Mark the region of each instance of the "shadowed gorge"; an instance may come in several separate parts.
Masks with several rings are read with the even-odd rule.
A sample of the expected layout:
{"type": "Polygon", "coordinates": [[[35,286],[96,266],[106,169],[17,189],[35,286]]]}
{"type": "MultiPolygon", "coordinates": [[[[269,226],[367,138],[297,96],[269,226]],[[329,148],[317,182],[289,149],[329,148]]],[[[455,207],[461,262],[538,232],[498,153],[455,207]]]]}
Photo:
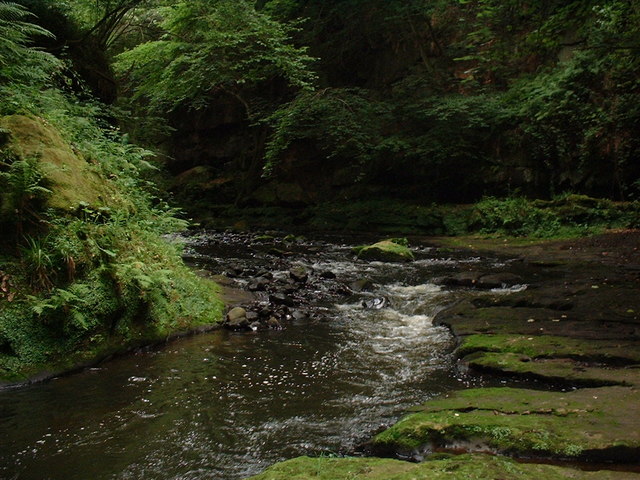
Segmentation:
{"type": "Polygon", "coordinates": [[[0,437],[0,476],[18,479],[256,479],[639,478],[639,463],[640,303],[640,5],[629,0],[192,0],[18,0],[0,3],[0,437]]]}

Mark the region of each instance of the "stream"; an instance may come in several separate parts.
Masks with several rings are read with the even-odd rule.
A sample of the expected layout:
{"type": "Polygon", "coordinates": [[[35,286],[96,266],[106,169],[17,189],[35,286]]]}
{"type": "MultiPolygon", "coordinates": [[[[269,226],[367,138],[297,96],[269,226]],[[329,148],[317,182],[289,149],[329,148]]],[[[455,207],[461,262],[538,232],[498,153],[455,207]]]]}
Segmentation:
{"type": "MultiPolygon", "coordinates": [[[[268,270],[275,280],[286,279],[292,266],[305,268],[314,279],[297,298],[305,304],[304,315],[291,314],[281,330],[235,332],[223,330],[192,336],[120,357],[83,372],[25,388],[0,391],[0,479],[199,479],[238,480],[257,473],[275,462],[301,455],[327,455],[349,453],[377,432],[398,420],[408,408],[441,394],[468,386],[471,381],[458,371],[450,352],[454,342],[447,328],[432,326],[433,315],[469,291],[445,289],[434,284],[434,278],[474,266],[499,271],[509,261],[423,247],[416,248],[416,261],[405,264],[357,261],[350,250],[352,246],[372,239],[328,237],[283,242],[246,234],[204,233],[186,239],[185,259],[192,267],[205,273],[224,274],[235,288],[247,288],[254,276],[268,270]],[[365,279],[372,282],[366,292],[344,288],[365,279]]],[[[266,299],[264,292],[256,292],[256,303],[266,299]]]]}

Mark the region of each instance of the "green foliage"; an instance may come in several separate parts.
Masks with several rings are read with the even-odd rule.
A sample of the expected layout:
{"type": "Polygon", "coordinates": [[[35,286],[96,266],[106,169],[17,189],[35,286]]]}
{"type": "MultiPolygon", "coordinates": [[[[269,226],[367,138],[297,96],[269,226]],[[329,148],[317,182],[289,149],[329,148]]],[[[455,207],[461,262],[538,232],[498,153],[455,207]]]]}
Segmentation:
{"type": "Polygon", "coordinates": [[[46,238],[44,239],[34,238],[29,236],[25,238],[26,242],[24,246],[21,246],[20,251],[21,260],[28,275],[31,286],[37,291],[49,291],[53,285],[52,279],[53,267],[53,257],[47,252],[43,246],[46,242],[46,238]]]}
{"type": "Polygon", "coordinates": [[[60,67],[60,62],[49,54],[29,47],[29,43],[33,37],[44,36],[42,37],[52,36],[49,32],[28,21],[32,15],[21,6],[11,2],[0,2],[0,95],[7,92],[7,84],[15,82],[14,88],[18,84],[25,86],[40,86],[47,83],[53,70],[60,67]]]}
{"type": "Polygon", "coordinates": [[[640,207],[637,202],[617,205],[609,200],[603,200],[577,195],[561,195],[550,201],[533,201],[520,197],[501,199],[487,197],[476,204],[469,225],[469,231],[477,231],[487,234],[504,234],[514,236],[525,236],[539,238],[569,237],[593,233],[606,228],[636,228],[640,223],[640,207]]]}
{"type": "Polygon", "coordinates": [[[492,198],[485,198],[475,206],[478,219],[474,227],[484,233],[506,233],[517,236],[525,235],[540,236],[552,236],[557,233],[560,225],[558,217],[553,212],[533,207],[529,201],[520,197],[503,200],[492,198]]]}
{"type": "MultiPolygon", "coordinates": [[[[636,164],[640,144],[632,132],[640,125],[640,110],[637,106],[638,94],[612,82],[612,77],[622,73],[618,70],[619,66],[611,57],[599,57],[595,51],[579,52],[569,61],[559,66],[553,71],[520,83],[511,92],[513,103],[521,106],[518,113],[523,136],[522,140],[528,148],[531,157],[550,177],[550,194],[554,194],[561,190],[579,186],[593,189],[592,185],[602,183],[602,178],[609,178],[609,184],[600,187],[600,194],[615,197],[635,197],[638,193],[628,181],[639,173],[636,164]]],[[[640,73],[640,62],[632,68],[640,73]]]]}
{"type": "Polygon", "coordinates": [[[53,192],[44,186],[45,182],[37,160],[33,158],[14,160],[8,156],[4,157],[11,163],[5,162],[0,163],[0,168],[4,167],[7,171],[0,171],[0,222],[7,224],[14,224],[18,234],[22,234],[25,222],[36,225],[40,217],[38,212],[44,201],[53,192]]]}
{"type": "Polygon", "coordinates": [[[634,133],[640,127],[638,101],[640,10],[633,2],[610,0],[604,2],[544,0],[540,2],[484,0],[425,2],[417,0],[406,2],[323,2],[321,6],[298,1],[267,1],[265,9],[285,18],[310,17],[299,37],[310,44],[314,53],[320,52],[320,77],[329,87],[316,93],[303,93],[280,109],[271,118],[274,131],[266,150],[267,170],[276,173],[279,159],[311,158],[318,163],[333,157],[354,168],[354,178],[393,185],[421,186],[420,195],[427,200],[474,201],[484,193],[509,194],[519,186],[532,195],[552,196],[564,191],[576,191],[619,199],[638,198],[640,142],[634,133]],[[402,71],[388,71],[365,53],[373,46],[389,64],[390,52],[403,52],[415,62],[402,71]],[[357,89],[335,85],[360,85],[357,89]]]}
{"type": "Polygon", "coordinates": [[[176,211],[154,196],[154,190],[144,175],[154,168],[148,160],[150,152],[129,143],[118,130],[104,123],[108,110],[99,104],[79,99],[47,84],[39,74],[45,67],[41,59],[50,60],[27,46],[27,36],[39,33],[39,29],[26,24],[4,21],[9,14],[19,19],[26,15],[22,9],[2,3],[0,7],[0,32],[10,32],[0,42],[0,63],[0,114],[24,114],[2,120],[13,126],[5,134],[0,172],[3,225],[21,225],[29,220],[29,235],[19,238],[19,244],[7,235],[2,236],[3,274],[12,290],[0,299],[0,378],[36,374],[41,368],[68,368],[78,361],[89,359],[108,348],[118,350],[141,340],[157,340],[175,332],[217,322],[222,315],[215,284],[199,278],[182,263],[179,249],[162,236],[185,228],[186,222],[176,217],[176,211]],[[44,208],[47,200],[59,195],[63,185],[46,181],[51,174],[65,171],[66,190],[77,190],[71,203],[44,208]],[[42,151],[40,156],[30,156],[20,147],[29,146],[42,151]],[[90,180],[98,192],[90,192],[82,182],[90,180]],[[23,61],[18,70],[14,62],[23,61]]]}
{"type": "Polygon", "coordinates": [[[266,171],[270,172],[280,158],[295,141],[313,142],[326,158],[338,157],[342,159],[349,159],[355,163],[363,164],[373,159],[382,137],[383,119],[388,113],[388,108],[384,103],[369,99],[364,91],[357,89],[326,89],[316,92],[303,92],[292,102],[283,106],[268,119],[273,128],[273,133],[266,149],[266,171]]]}
{"type": "Polygon", "coordinates": [[[281,78],[294,88],[308,89],[313,86],[314,76],[309,69],[311,58],[305,54],[305,49],[293,46],[290,37],[291,28],[271,19],[268,15],[257,11],[248,0],[218,0],[214,2],[199,1],[178,3],[159,11],[164,19],[161,25],[166,33],[158,40],[144,43],[120,55],[116,64],[117,69],[133,89],[132,99],[144,102],[150,111],[165,112],[184,105],[196,109],[206,107],[217,94],[232,95],[245,105],[249,118],[253,115],[252,107],[242,96],[247,87],[255,87],[266,81],[281,78]]]}

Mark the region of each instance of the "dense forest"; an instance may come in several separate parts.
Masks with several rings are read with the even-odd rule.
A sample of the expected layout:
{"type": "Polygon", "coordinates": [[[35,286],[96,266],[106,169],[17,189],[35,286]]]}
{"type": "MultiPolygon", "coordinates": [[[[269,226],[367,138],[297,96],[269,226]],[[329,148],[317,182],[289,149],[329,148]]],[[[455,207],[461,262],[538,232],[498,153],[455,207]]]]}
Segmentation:
{"type": "Polygon", "coordinates": [[[448,234],[473,230],[556,236],[564,226],[585,232],[593,226],[637,226],[640,189],[640,5],[628,0],[557,1],[489,0],[258,0],[175,1],[161,0],[24,0],[0,3],[0,111],[2,230],[0,342],[3,376],[20,378],[55,360],[75,364],[75,351],[91,358],[107,347],[160,337],[220,318],[214,285],[188,271],[180,262],[178,246],[166,242],[166,235],[187,228],[183,215],[169,205],[178,205],[204,224],[217,226],[265,224],[284,227],[341,228],[448,234]]]}
{"type": "MultiPolygon", "coordinates": [[[[155,18],[141,17],[157,30],[147,30],[148,40],[135,47],[120,45],[114,62],[122,98],[139,118],[161,117],[154,131],[167,126],[173,130],[161,140],[177,190],[203,192],[215,203],[311,205],[327,199],[345,200],[382,197],[423,202],[473,202],[485,195],[524,195],[546,199],[573,192],[619,200],[635,199],[638,195],[637,94],[638,7],[633,2],[411,1],[344,1],[191,2],[157,10],[155,18]]],[[[131,132],[140,142],[151,141],[147,124],[143,132],[131,132]]]]}

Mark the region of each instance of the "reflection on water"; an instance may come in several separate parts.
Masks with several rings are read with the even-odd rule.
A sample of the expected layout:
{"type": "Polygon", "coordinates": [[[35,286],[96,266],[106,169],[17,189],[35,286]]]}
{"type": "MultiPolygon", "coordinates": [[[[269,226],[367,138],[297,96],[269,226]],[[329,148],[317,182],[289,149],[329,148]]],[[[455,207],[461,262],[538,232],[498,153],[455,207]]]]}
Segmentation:
{"type": "MultiPolygon", "coordinates": [[[[349,262],[348,247],[324,243],[312,252],[304,251],[292,260],[317,269],[331,270],[345,283],[365,275],[379,284],[372,292],[330,301],[328,318],[290,324],[284,331],[238,334],[221,331],[177,341],[161,348],[122,357],[80,374],[20,390],[0,392],[0,478],[45,479],[239,479],[257,473],[274,462],[299,455],[349,451],[384,426],[394,422],[408,407],[460,385],[448,354],[451,338],[446,329],[433,327],[431,321],[437,310],[451,301],[451,295],[428,281],[441,269],[451,268],[455,260],[424,257],[412,265],[369,264],[349,262]],[[362,299],[386,296],[389,306],[378,310],[363,308],[362,299]]],[[[227,265],[274,263],[263,255],[246,255],[246,248],[211,242],[197,250],[200,265],[220,272],[227,265]]]]}

